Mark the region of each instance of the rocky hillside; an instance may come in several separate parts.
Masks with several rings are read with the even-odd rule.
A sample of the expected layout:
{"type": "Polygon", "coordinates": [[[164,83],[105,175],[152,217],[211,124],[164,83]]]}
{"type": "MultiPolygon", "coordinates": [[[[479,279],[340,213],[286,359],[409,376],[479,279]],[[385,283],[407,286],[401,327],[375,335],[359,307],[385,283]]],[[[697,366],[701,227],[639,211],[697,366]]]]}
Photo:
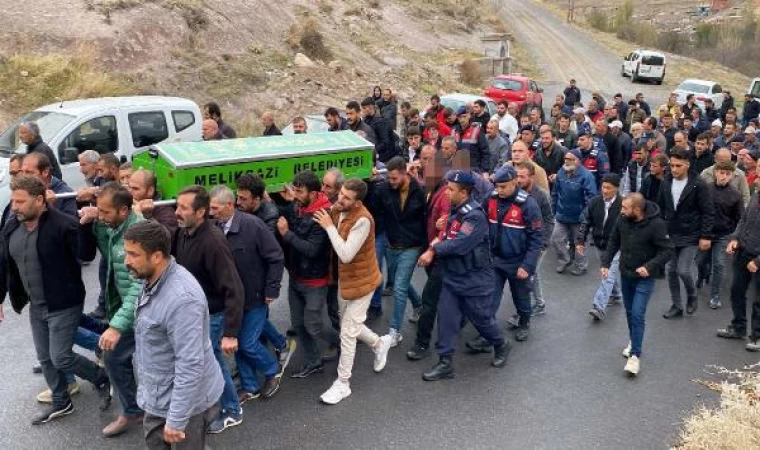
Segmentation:
{"type": "Polygon", "coordinates": [[[271,108],[281,122],[298,113],[321,111],[328,105],[342,106],[346,100],[365,96],[375,84],[393,88],[403,98],[421,102],[433,92],[474,90],[480,87],[460,84],[457,65],[463,60],[481,53],[480,35],[493,29],[504,30],[504,24],[484,0],[377,0],[357,2],[330,0],[73,0],[65,2],[26,0],[24,9],[0,5],[0,125],[33,107],[61,98],[138,93],[180,95],[202,102],[216,99],[232,122],[245,133],[256,132],[260,113],[271,108]],[[295,58],[299,52],[308,58],[295,58]]]}

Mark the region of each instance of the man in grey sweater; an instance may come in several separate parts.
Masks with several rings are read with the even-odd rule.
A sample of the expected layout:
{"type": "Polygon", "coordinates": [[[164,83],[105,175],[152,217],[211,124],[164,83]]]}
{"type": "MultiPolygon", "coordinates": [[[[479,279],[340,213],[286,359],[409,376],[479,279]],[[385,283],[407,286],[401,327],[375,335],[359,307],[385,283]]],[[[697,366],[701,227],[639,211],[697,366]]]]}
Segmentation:
{"type": "Polygon", "coordinates": [[[218,415],[217,403],[222,393],[224,381],[213,351],[209,335],[209,310],[203,290],[195,278],[170,255],[170,237],[165,228],[156,222],[147,221],[133,224],[124,235],[125,263],[134,277],[145,281],[137,302],[135,324],[136,349],[134,355],[138,376],[137,402],[144,411],[144,432],[148,449],[166,449],[167,445],[179,444],[188,449],[204,449],[206,432],[209,425],[218,415]]]}

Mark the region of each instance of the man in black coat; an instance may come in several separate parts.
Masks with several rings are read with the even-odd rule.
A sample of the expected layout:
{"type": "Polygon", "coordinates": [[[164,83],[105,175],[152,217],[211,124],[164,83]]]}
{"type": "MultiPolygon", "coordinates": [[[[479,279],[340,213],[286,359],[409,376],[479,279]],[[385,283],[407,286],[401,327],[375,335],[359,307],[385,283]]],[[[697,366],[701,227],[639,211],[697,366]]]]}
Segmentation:
{"type": "Polygon", "coordinates": [[[376,139],[375,146],[378,158],[382,162],[386,162],[398,154],[395,143],[393,130],[389,127],[386,120],[381,116],[377,114],[377,108],[374,101],[369,96],[361,102],[361,106],[363,118],[363,122],[367,124],[373,131],[376,139]]]}
{"type": "MultiPolygon", "coordinates": [[[[592,200],[584,212],[578,235],[576,239],[576,249],[580,255],[585,252],[585,244],[590,230],[593,230],[593,240],[601,259],[612,230],[620,215],[622,199],[618,194],[620,183],[620,177],[616,174],[612,173],[603,177],[601,189],[602,193],[592,200]]],[[[589,313],[595,320],[601,320],[605,315],[606,308],[610,300],[619,302],[621,295],[618,279],[619,253],[613,257],[609,267],[608,276],[602,279],[593,299],[593,303],[589,313]]]]}
{"type": "Polygon", "coordinates": [[[72,350],[84,305],[85,290],[78,258],[79,224],[72,216],[47,206],[44,184],[34,176],[20,175],[11,183],[12,214],[3,230],[3,249],[0,262],[0,305],[8,293],[14,310],[20,314],[26,305],[30,305],[30,320],[35,348],[47,383],[52,392],[52,405],[34,418],[31,424],[40,425],[72,413],[73,407],[68,391],[67,373],[74,374],[94,384],[105,405],[110,403],[110,384],[105,370],[72,350]]]}
{"type": "Polygon", "coordinates": [[[698,250],[706,251],[710,249],[714,219],[714,208],[709,188],[699,176],[690,171],[690,153],[677,148],[672,154],[670,160],[671,173],[666,175],[661,185],[657,202],[662,214],[662,218],[666,221],[674,249],[667,268],[669,285],[672,298],[672,306],[662,317],[669,319],[683,316],[683,305],[680,293],[680,283],[683,282],[687,295],[686,314],[692,314],[698,309],[696,283],[693,274],[695,270],[695,258],[698,250]]]}
{"type": "Polygon", "coordinates": [[[640,193],[633,193],[626,196],[621,205],[621,218],[614,227],[601,261],[601,277],[606,278],[609,274],[611,265],[618,252],[623,297],[629,329],[629,345],[622,351],[627,360],[624,370],[631,375],[638,375],[645,327],[646,307],[655,287],[655,279],[661,276],[662,268],[670,257],[672,246],[666,224],[660,217],[659,210],[656,204],[646,201],[640,193]]]}
{"type": "Polygon", "coordinates": [[[262,114],[262,124],[264,127],[263,136],[277,136],[282,135],[281,130],[275,125],[273,114],[269,111],[267,111],[262,114]]]}
{"type": "Polygon", "coordinates": [[[35,153],[35,152],[43,154],[50,160],[51,168],[51,175],[57,179],[62,180],[62,172],[58,161],[52,149],[45,143],[42,140],[39,127],[36,122],[23,122],[19,127],[19,137],[22,142],[27,145],[27,154],[35,153]]]}

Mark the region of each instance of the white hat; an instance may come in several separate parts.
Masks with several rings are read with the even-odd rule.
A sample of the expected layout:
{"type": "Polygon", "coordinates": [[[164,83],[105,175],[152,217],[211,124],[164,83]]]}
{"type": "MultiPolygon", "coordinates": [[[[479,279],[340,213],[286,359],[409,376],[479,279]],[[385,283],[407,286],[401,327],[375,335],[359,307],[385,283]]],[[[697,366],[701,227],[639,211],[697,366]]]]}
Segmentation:
{"type": "Polygon", "coordinates": [[[574,115],[575,114],[585,114],[586,112],[585,108],[579,107],[573,110],[574,115]]]}
{"type": "Polygon", "coordinates": [[[722,128],[722,122],[718,119],[717,119],[712,122],[711,126],[716,126],[722,128]]]}
{"type": "Polygon", "coordinates": [[[610,122],[610,128],[616,128],[614,127],[621,128],[623,127],[622,121],[617,120],[610,122]]]}
{"type": "Polygon", "coordinates": [[[749,126],[744,130],[744,134],[754,134],[757,132],[755,128],[753,126],[749,126]]]}

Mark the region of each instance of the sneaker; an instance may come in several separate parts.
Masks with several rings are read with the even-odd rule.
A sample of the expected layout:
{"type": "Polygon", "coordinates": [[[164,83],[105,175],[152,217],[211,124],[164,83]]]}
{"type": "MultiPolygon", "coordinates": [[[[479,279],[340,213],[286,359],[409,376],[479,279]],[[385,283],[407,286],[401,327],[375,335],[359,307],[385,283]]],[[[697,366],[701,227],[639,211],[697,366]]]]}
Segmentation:
{"type": "Polygon", "coordinates": [[[635,376],[639,373],[640,367],[640,363],[638,357],[634,356],[630,356],[628,359],[624,369],[624,371],[633,376],[635,376]]]}
{"type": "Polygon", "coordinates": [[[52,406],[48,407],[41,413],[34,418],[32,422],[33,425],[39,425],[44,424],[69,414],[73,413],[73,404],[70,400],[64,407],[58,407],[52,406]]]}
{"type": "MultiPolygon", "coordinates": [[[[37,398],[36,398],[39,403],[52,404],[52,392],[50,389],[46,389],[38,394],[37,398]]],[[[70,397],[80,392],[80,384],[76,381],[68,384],[68,393],[70,397]]]]}
{"type": "Polygon", "coordinates": [[[407,359],[414,361],[418,361],[423,359],[429,355],[429,347],[418,344],[416,344],[413,348],[407,352],[407,359]]]}
{"type": "Polygon", "coordinates": [[[261,395],[265,398],[271,398],[278,390],[280,386],[281,380],[281,376],[273,376],[268,378],[265,382],[264,386],[261,391],[261,395]]]}
{"type": "Polygon", "coordinates": [[[737,331],[732,325],[717,330],[717,336],[722,338],[729,339],[744,339],[745,333],[737,331]]]}
{"type": "Polygon", "coordinates": [[[239,405],[242,406],[249,401],[256,399],[260,397],[260,392],[250,392],[244,391],[240,390],[242,391],[238,391],[238,395],[239,405]]]}
{"type": "Polygon", "coordinates": [[[37,363],[32,368],[33,375],[34,374],[42,374],[43,370],[42,369],[41,364],[37,363]]]}
{"type": "Polygon", "coordinates": [[[515,336],[515,340],[520,342],[525,341],[528,339],[529,335],[529,328],[526,326],[522,326],[517,329],[515,336]]]}
{"type": "Polygon", "coordinates": [[[569,268],[570,263],[566,263],[568,264],[562,264],[558,265],[556,271],[560,274],[564,273],[567,268],[568,266],[569,268]]]}
{"type": "Polygon", "coordinates": [[[750,338],[750,340],[746,343],[745,348],[747,351],[754,352],[760,352],[760,338],[750,338]]]}
{"type": "Polygon", "coordinates": [[[683,315],[683,310],[680,308],[673,306],[671,306],[671,307],[667,312],[663,314],[663,318],[667,319],[671,319],[684,316],[683,315]]]}
{"type": "Polygon", "coordinates": [[[574,267],[571,271],[570,273],[575,276],[581,276],[586,274],[587,273],[587,269],[583,269],[578,267],[574,267]]]}
{"type": "Polygon", "coordinates": [[[532,317],[543,315],[545,314],[545,302],[543,302],[539,304],[534,305],[532,309],[532,317]]]}
{"type": "Polygon", "coordinates": [[[391,348],[395,347],[403,341],[403,337],[401,333],[398,331],[394,329],[390,329],[388,336],[392,337],[391,338],[391,345],[390,343],[391,348]]]}
{"type": "Polygon", "coordinates": [[[718,297],[711,297],[709,301],[709,307],[712,309],[717,309],[721,307],[723,305],[718,297]]]}
{"type": "Polygon", "coordinates": [[[242,423],[242,411],[238,413],[222,413],[208,426],[207,433],[210,434],[218,434],[231,427],[236,426],[242,423]]]}
{"type": "Polygon", "coordinates": [[[321,363],[311,365],[306,365],[301,368],[300,371],[292,373],[290,376],[292,378],[305,378],[313,374],[318,373],[322,373],[324,370],[324,365],[321,363]]]}
{"type": "Polygon", "coordinates": [[[626,346],[622,352],[622,356],[625,358],[629,358],[632,346],[631,342],[629,341],[627,346],[626,346]]]}
{"type": "Polygon", "coordinates": [[[606,315],[605,311],[595,306],[594,306],[588,311],[589,315],[593,317],[594,321],[598,321],[602,320],[605,316],[606,315]]]}
{"type": "Polygon", "coordinates": [[[280,372],[277,376],[281,377],[288,365],[292,357],[296,350],[297,346],[297,340],[290,339],[286,341],[286,347],[282,349],[276,349],[275,352],[277,358],[280,364],[280,372]]]}
{"type": "Polygon", "coordinates": [[[409,320],[410,323],[417,323],[419,320],[421,313],[421,307],[417,307],[419,308],[413,308],[413,312],[409,320]]]}
{"type": "MultiPolygon", "coordinates": [[[[388,353],[392,343],[392,339],[390,335],[387,335],[380,337],[380,343],[378,347],[375,351],[374,367],[374,371],[378,373],[382,371],[386,365],[388,353]]],[[[350,395],[350,388],[349,393],[350,395]]]]}
{"type": "Polygon", "coordinates": [[[693,314],[697,311],[698,307],[698,300],[696,296],[692,297],[688,297],[687,299],[686,312],[689,316],[693,314]]]}
{"type": "Polygon", "coordinates": [[[614,306],[622,304],[622,298],[619,296],[610,296],[608,300],[608,306],[614,306]]]}
{"type": "Polygon", "coordinates": [[[518,314],[514,314],[507,319],[507,323],[509,328],[518,328],[519,326],[519,316],[518,314]]]}
{"type": "Polygon", "coordinates": [[[332,385],[329,389],[320,396],[320,400],[326,404],[334,405],[351,395],[350,383],[337,379],[332,385]]]}

